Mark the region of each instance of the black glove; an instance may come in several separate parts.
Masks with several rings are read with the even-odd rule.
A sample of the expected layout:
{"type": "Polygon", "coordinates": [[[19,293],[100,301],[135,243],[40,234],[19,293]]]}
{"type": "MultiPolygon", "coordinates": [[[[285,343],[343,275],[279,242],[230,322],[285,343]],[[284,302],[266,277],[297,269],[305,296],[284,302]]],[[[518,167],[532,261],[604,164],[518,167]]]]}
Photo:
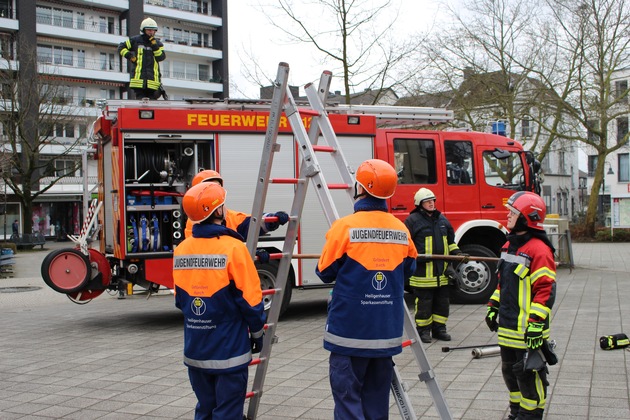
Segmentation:
{"type": "Polygon", "coordinates": [[[449,280],[453,281],[457,281],[459,280],[459,276],[458,274],[451,264],[449,264],[444,272],[444,274],[449,280]]]}
{"type": "Polygon", "coordinates": [[[498,322],[497,318],[498,318],[499,309],[498,308],[494,306],[488,305],[487,308],[487,314],[485,318],[485,320],[487,324],[490,331],[494,332],[498,331],[498,322]]]}
{"type": "Polygon", "coordinates": [[[130,60],[131,62],[135,63],[137,60],[135,53],[134,53],[130,51],[126,56],[126,58],[130,60]]]}
{"type": "Polygon", "coordinates": [[[150,37],[149,39],[152,50],[154,50],[154,51],[159,49],[159,46],[156,39],[154,37],[150,37]]]}
{"type": "Polygon", "coordinates": [[[272,215],[278,218],[278,223],[281,225],[285,225],[289,220],[289,216],[286,212],[282,211],[280,211],[275,213],[272,215]]]}
{"type": "Polygon", "coordinates": [[[528,348],[533,350],[537,349],[542,346],[543,342],[543,337],[544,323],[542,322],[530,321],[527,327],[525,338],[526,343],[528,348]]]}
{"type": "Polygon", "coordinates": [[[260,353],[262,351],[263,345],[264,334],[262,334],[259,338],[255,338],[251,336],[250,337],[250,341],[252,354],[260,353]]]}
{"type": "Polygon", "coordinates": [[[268,252],[264,249],[257,249],[256,251],[256,255],[258,258],[258,260],[259,262],[264,264],[269,262],[270,260],[270,256],[268,252]]]}

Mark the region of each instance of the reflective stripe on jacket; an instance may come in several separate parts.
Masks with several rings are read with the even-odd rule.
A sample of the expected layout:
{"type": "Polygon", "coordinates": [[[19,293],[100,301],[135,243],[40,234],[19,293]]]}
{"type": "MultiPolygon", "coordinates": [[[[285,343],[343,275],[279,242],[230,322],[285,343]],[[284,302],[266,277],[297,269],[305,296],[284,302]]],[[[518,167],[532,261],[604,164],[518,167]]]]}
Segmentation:
{"type": "MultiPolygon", "coordinates": [[[[429,214],[417,206],[404,221],[412,236],[412,239],[419,254],[426,254],[449,255],[454,251],[459,249],[457,245],[454,241],[454,231],[449,221],[437,210],[429,214]]],[[[444,274],[448,263],[442,260],[421,260],[416,266],[415,274],[409,279],[409,285],[413,287],[426,288],[436,288],[448,285],[448,279],[444,274]]]]}
{"type": "MultiPolygon", "coordinates": [[[[549,338],[549,323],[552,307],[555,300],[556,285],[555,280],[556,275],[554,258],[551,249],[540,239],[533,237],[517,247],[509,248],[509,241],[503,248],[498,268],[499,278],[499,284],[488,304],[499,308],[499,316],[498,345],[520,349],[526,349],[525,334],[529,320],[544,321],[543,338],[549,338]]],[[[508,238],[521,239],[511,234],[508,238]]]]}
{"type": "Polygon", "coordinates": [[[371,357],[388,357],[400,353],[402,349],[404,310],[404,281],[413,273],[417,253],[404,224],[386,211],[362,211],[362,206],[370,203],[371,198],[364,198],[355,204],[355,213],[335,221],[326,235],[326,241],[316,269],[317,274],[326,284],[336,280],[330,303],[324,338],[324,349],[348,356],[371,357]]]}
{"type": "Polygon", "coordinates": [[[251,359],[250,331],[253,336],[262,336],[265,316],[259,277],[252,259],[240,237],[234,232],[220,225],[203,225],[199,230],[204,237],[187,238],[175,248],[173,262],[173,274],[175,285],[175,304],[184,313],[184,363],[188,366],[206,370],[211,373],[227,372],[245,367],[251,359]]]}
{"type": "Polygon", "coordinates": [[[136,63],[129,61],[130,83],[129,88],[145,88],[157,90],[161,87],[161,76],[159,68],[159,63],[165,59],[164,45],[159,41],[157,41],[158,49],[154,51],[151,47],[149,37],[143,34],[141,34],[130,38],[118,45],[118,53],[124,58],[129,58],[128,54],[133,53],[136,57],[136,63]]]}

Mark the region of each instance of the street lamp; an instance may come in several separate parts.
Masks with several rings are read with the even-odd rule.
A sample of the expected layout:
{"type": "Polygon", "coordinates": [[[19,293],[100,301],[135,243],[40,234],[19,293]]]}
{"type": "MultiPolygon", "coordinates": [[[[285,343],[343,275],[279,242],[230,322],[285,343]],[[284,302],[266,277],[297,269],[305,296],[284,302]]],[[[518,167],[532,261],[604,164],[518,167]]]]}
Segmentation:
{"type": "MultiPolygon", "coordinates": [[[[602,208],[602,217],[605,224],[605,199],[606,191],[605,187],[606,175],[614,175],[614,170],[613,172],[612,166],[609,162],[605,161],[604,166],[608,163],[609,167],[608,172],[604,174],[602,182],[602,202],[601,200],[602,208]]],[[[613,231],[612,208],[612,204],[611,207],[611,218],[610,222],[611,232],[611,241],[612,239],[613,231]]],[[[611,199],[612,201],[612,197],[611,195],[611,199]]]]}

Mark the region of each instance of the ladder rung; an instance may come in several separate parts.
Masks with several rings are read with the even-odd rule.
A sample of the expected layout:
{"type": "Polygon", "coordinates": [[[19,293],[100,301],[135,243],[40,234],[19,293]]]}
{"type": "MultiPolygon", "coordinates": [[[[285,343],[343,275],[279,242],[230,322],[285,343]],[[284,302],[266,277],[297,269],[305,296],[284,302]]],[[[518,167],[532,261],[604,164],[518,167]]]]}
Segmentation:
{"type": "Polygon", "coordinates": [[[294,178],[274,178],[270,180],[271,183],[282,184],[296,184],[301,180],[294,178]]]}
{"type": "Polygon", "coordinates": [[[346,184],[328,184],[328,189],[338,189],[336,190],[343,189],[349,189],[350,187],[350,185],[346,184]]]}
{"type": "Polygon", "coordinates": [[[313,145],[312,147],[314,151],[327,152],[335,152],[336,150],[335,148],[331,146],[317,145],[313,145]]]}
{"type": "Polygon", "coordinates": [[[288,255],[287,253],[271,253],[273,254],[269,254],[269,259],[272,260],[277,260],[281,259],[285,256],[289,256],[288,255]]]}
{"type": "Polygon", "coordinates": [[[262,358],[253,358],[251,362],[250,361],[249,366],[252,366],[260,364],[264,362],[266,360],[262,358]]]}
{"type": "Polygon", "coordinates": [[[279,292],[281,290],[279,289],[266,289],[261,291],[263,296],[269,295],[273,295],[279,292]]]}
{"type": "Polygon", "coordinates": [[[245,398],[248,399],[246,398],[251,398],[259,394],[259,391],[249,391],[251,392],[247,392],[245,398]]]}
{"type": "Polygon", "coordinates": [[[404,348],[413,345],[416,341],[412,339],[409,339],[402,342],[402,347],[404,348]]]}
{"type": "Polygon", "coordinates": [[[317,111],[316,110],[304,108],[301,108],[297,111],[301,114],[299,115],[308,116],[314,116],[314,117],[322,115],[317,111]]]}

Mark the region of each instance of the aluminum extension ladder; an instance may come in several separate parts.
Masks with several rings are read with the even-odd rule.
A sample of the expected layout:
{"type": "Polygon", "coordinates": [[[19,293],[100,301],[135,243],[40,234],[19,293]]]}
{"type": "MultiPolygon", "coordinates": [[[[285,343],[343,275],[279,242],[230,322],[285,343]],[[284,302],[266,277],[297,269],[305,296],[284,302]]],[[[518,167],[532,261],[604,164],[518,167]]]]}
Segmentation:
{"type": "MultiPolygon", "coordinates": [[[[248,235],[247,248],[254,259],[257,246],[269,184],[275,182],[295,185],[295,191],[282,252],[271,257],[280,260],[276,281],[276,289],[262,293],[274,295],[268,316],[262,352],[252,363],[256,368],[252,391],[248,392],[249,403],[247,418],[252,420],[256,418],[272,348],[285,290],[302,212],[306,198],[308,183],[312,182],[328,223],[332,224],[339,216],[330,192],[331,189],[341,189],[347,191],[348,199],[353,202],[354,173],[344,157],[324,105],[326,101],[333,75],[327,71],[322,74],[318,88],[309,83],[304,87],[311,109],[299,109],[288,87],[289,65],[280,62],[275,83],[267,130],[264,143],[248,235]],[[290,123],[302,160],[298,179],[270,179],[274,155],[279,149],[277,138],[283,111],[290,123]],[[329,152],[342,178],[341,184],[327,184],[322,173],[315,152],[329,152]],[[308,133],[304,126],[302,116],[312,117],[308,133]],[[327,145],[318,145],[320,134],[327,145]]],[[[441,419],[453,419],[423,348],[410,313],[405,305],[404,328],[407,338],[402,347],[411,347],[421,372],[418,378],[426,383],[441,419]]],[[[410,420],[417,419],[398,370],[395,366],[391,389],[403,419],[410,420]]]]}

